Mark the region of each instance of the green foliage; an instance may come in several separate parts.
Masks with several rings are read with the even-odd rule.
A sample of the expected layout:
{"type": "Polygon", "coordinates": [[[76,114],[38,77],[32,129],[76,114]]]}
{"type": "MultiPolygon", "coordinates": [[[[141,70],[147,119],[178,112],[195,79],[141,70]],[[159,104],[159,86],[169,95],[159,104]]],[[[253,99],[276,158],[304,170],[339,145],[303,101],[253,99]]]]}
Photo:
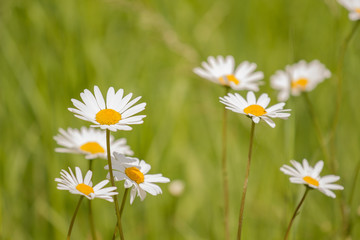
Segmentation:
{"type": "MultiPolygon", "coordinates": [[[[334,113],[336,98],[336,64],[341,43],[352,27],[346,11],[333,0],[318,1],[308,0],[195,1],[125,0],[35,0],[31,1],[1,0],[0,5],[0,132],[0,239],[64,239],[78,197],[56,189],[54,180],[62,169],[76,166],[87,167],[87,161],[81,157],[53,152],[56,145],[53,138],[59,128],[76,127],[89,124],[74,117],[67,109],[72,106],[70,99],[77,98],[84,89],[99,85],[103,92],[109,87],[122,88],[147,102],[146,115],[143,125],[135,126],[132,132],[116,132],[115,137],[126,137],[136,156],[151,164],[153,173],[160,172],[171,179],[183,179],[186,184],[185,193],[178,198],[170,196],[166,184],[162,185],[165,194],[157,197],[148,196],[143,203],[136,199],[131,207],[128,202],[122,219],[126,239],[222,239],[223,227],[220,165],[222,106],[217,99],[225,93],[222,88],[196,76],[191,71],[210,55],[234,55],[238,63],[244,60],[254,61],[265,74],[266,85],[261,87],[261,92],[268,92],[275,102],[276,93],[269,88],[269,77],[277,70],[302,59],[308,60],[319,59],[332,71],[333,77],[321,84],[309,94],[324,133],[328,133],[334,113]]],[[[312,164],[323,157],[303,97],[296,97],[286,104],[293,109],[291,118],[286,121],[276,120],[277,127],[273,130],[265,124],[257,124],[249,187],[245,211],[244,239],[281,239],[291,215],[304,189],[300,186],[290,184],[287,177],[279,171],[280,166],[294,159],[307,158],[312,164]]],[[[360,62],[360,36],[357,32],[349,46],[345,60],[343,99],[336,141],[336,156],[341,183],[344,187],[343,200],[349,201],[356,166],[360,160],[359,141],[360,112],[358,108],[360,83],[358,73],[360,62]]],[[[292,239],[337,239],[341,224],[339,202],[315,191],[310,193],[292,230],[292,239]]],[[[250,125],[250,119],[229,112],[229,134],[228,157],[229,161],[231,236],[235,238],[241,192],[245,171],[250,125]]],[[[116,217],[113,211],[113,204],[100,200],[93,200],[96,229],[103,239],[110,239],[115,225],[116,217]]],[[[91,239],[85,200],[73,229],[73,239],[91,239]]],[[[352,222],[352,239],[360,239],[358,211],[360,192],[355,188],[350,214],[352,222]]],[[[94,183],[105,178],[104,161],[98,159],[94,164],[94,183]]],[[[322,173],[330,174],[328,163],[322,173]]]]}

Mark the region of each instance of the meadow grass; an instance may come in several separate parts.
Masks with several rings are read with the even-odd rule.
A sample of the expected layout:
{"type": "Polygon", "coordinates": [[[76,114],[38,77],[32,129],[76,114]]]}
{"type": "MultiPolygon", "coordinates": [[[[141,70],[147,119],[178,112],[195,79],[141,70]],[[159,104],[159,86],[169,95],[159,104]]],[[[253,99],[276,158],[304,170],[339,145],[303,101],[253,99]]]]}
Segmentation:
{"type": "MultiPolygon", "coordinates": [[[[78,197],[56,189],[55,177],[59,177],[60,169],[77,166],[87,168],[88,163],[83,157],[53,152],[56,144],[53,138],[59,128],[80,127],[87,124],[76,118],[66,109],[72,106],[70,99],[77,98],[84,88],[92,89],[97,84],[103,91],[111,86],[142,96],[147,105],[143,125],[135,126],[133,132],[116,132],[115,137],[126,137],[136,156],[150,163],[154,172],[160,172],[171,179],[183,179],[186,185],[185,193],[177,198],[170,195],[166,184],[162,185],[165,194],[156,197],[148,196],[143,203],[137,198],[133,205],[127,204],[124,211],[123,230],[128,239],[223,239],[222,187],[220,174],[222,113],[224,107],[217,99],[223,95],[223,88],[199,78],[191,71],[210,55],[234,55],[237,62],[245,60],[256,62],[265,75],[265,84],[259,92],[268,92],[275,104],[276,92],[270,89],[269,78],[275,71],[300,60],[320,59],[334,74],[308,95],[313,104],[323,132],[327,134],[332,122],[336,99],[336,65],[341,43],[352,27],[345,10],[333,0],[214,1],[164,1],[156,0],[138,1],[116,0],[101,1],[45,0],[22,1],[18,0],[1,0],[0,5],[0,184],[0,239],[64,239],[78,197]]],[[[288,101],[286,108],[294,109],[288,121],[276,120],[277,127],[273,129],[262,123],[256,128],[251,171],[244,220],[243,239],[282,239],[292,213],[304,190],[302,186],[293,185],[279,169],[291,159],[300,160],[307,158],[312,164],[323,158],[306,105],[301,96],[288,101]]],[[[360,122],[359,99],[360,33],[356,32],[345,57],[343,99],[336,138],[336,157],[341,183],[346,189],[341,193],[348,202],[357,164],[360,160],[359,141],[360,122]]],[[[291,239],[340,239],[341,217],[337,202],[316,191],[309,194],[292,229],[291,239]]],[[[230,189],[230,227],[232,240],[236,236],[239,202],[244,178],[251,121],[232,112],[228,112],[228,165],[230,189]]],[[[93,200],[96,229],[101,239],[110,239],[116,222],[112,203],[93,200]]],[[[72,239],[91,239],[85,200],[73,229],[72,239]]],[[[350,211],[352,223],[352,239],[360,239],[358,207],[360,199],[359,184],[355,189],[350,211]]],[[[95,160],[94,165],[94,183],[105,177],[106,160],[95,160]]],[[[330,174],[329,164],[325,163],[323,174],[330,174]]]]}

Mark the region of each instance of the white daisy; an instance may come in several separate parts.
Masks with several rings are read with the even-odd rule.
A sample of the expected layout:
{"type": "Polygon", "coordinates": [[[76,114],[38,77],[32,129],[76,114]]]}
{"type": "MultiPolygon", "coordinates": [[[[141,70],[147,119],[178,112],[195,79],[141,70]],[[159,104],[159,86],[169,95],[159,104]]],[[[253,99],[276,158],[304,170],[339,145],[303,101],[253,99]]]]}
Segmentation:
{"type": "Polygon", "coordinates": [[[141,97],[137,97],[131,101],[132,93],[129,94],[124,97],[124,89],[119,89],[115,94],[114,87],[109,87],[106,98],[106,104],[101,92],[97,86],[94,86],[94,96],[87,88],[80,95],[83,101],[83,103],[75,99],[72,99],[73,104],[77,109],[73,108],[69,108],[70,111],[74,113],[76,117],[94,123],[91,127],[99,127],[102,129],[108,129],[112,131],[123,130],[131,130],[130,124],[142,124],[145,115],[132,116],[145,109],[146,103],[143,103],[133,106],[141,97]]]}
{"type": "Polygon", "coordinates": [[[254,72],[257,66],[255,63],[251,63],[247,61],[242,62],[234,71],[235,63],[233,56],[227,56],[224,60],[224,56],[217,56],[217,58],[210,56],[208,58],[208,62],[202,62],[202,68],[198,67],[193,70],[196,74],[215,83],[230,87],[235,90],[249,90],[258,91],[260,82],[264,77],[264,73],[260,71],[254,72]]]}
{"type": "Polygon", "coordinates": [[[290,182],[297,184],[304,184],[314,189],[318,189],[321,192],[330,197],[334,198],[337,196],[330,190],[343,190],[344,188],[343,186],[336,184],[332,184],[340,179],[340,176],[331,175],[327,175],[323,177],[320,177],[320,173],[323,168],[324,162],[322,161],[317,162],[314,168],[308,165],[308,160],[304,159],[302,164],[294,160],[289,161],[295,168],[287,165],[283,165],[280,169],[285,174],[290,176],[290,182]]]}
{"type": "MultiPolygon", "coordinates": [[[[147,192],[154,196],[162,193],[161,188],[153,183],[166,183],[171,181],[167,178],[162,176],[162,174],[147,174],[152,167],[144,161],[136,158],[127,157],[121,154],[115,152],[112,158],[112,162],[113,174],[116,181],[125,180],[124,185],[125,188],[132,188],[130,194],[130,203],[132,204],[137,194],[140,198],[142,202],[145,198],[147,192]]],[[[108,170],[108,165],[104,168],[108,170]]],[[[109,173],[108,176],[109,179],[109,173]]]]}
{"type": "Polygon", "coordinates": [[[260,119],[262,119],[272,127],[275,128],[275,123],[270,118],[276,118],[287,119],[291,114],[287,112],[292,110],[288,109],[283,109],[285,103],[279,103],[272,106],[268,108],[266,108],[270,102],[270,99],[267,94],[262,94],[257,101],[254,93],[251,91],[247,93],[247,101],[242,96],[237,93],[234,94],[230,93],[222,98],[220,96],[220,102],[226,105],[226,108],[232,111],[239,113],[244,114],[252,118],[255,123],[259,123],[260,119]]]}
{"type": "MultiPolygon", "coordinates": [[[[76,129],[68,128],[66,132],[65,130],[60,128],[59,131],[60,133],[56,136],[54,138],[59,145],[64,146],[61,148],[56,148],[55,151],[57,152],[70,153],[77,153],[84,154],[86,159],[102,158],[106,159],[107,155],[106,150],[106,134],[104,131],[98,130],[91,128],[82,127],[80,130],[76,129]]],[[[130,148],[126,143],[126,139],[122,138],[115,141],[113,136],[110,136],[110,144],[112,152],[119,152],[126,155],[133,155],[133,150],[132,152],[130,148]]]]}
{"type": "Polygon", "coordinates": [[[355,21],[360,20],[360,0],[338,0],[339,4],[340,4],[346,8],[349,12],[349,16],[350,20],[355,21]]]}
{"type": "Polygon", "coordinates": [[[317,59],[307,64],[303,59],[297,63],[286,67],[286,71],[279,70],[270,78],[271,82],[271,87],[279,91],[278,98],[279,101],[286,101],[289,97],[290,94],[294,96],[298,96],[304,91],[308,92],[313,90],[317,85],[325,79],[331,77],[331,72],[321,63],[317,59]]]}
{"type": "Polygon", "coordinates": [[[69,167],[69,172],[65,171],[66,170],[61,170],[60,175],[61,173],[61,178],[56,178],[55,181],[58,182],[57,189],[64,190],[68,190],[70,193],[82,195],[86,197],[91,200],[95,198],[99,198],[104,199],[110,202],[114,202],[112,196],[119,194],[115,191],[117,187],[112,187],[102,188],[110,181],[104,180],[99,183],[93,187],[91,180],[92,176],[92,172],[90,169],[86,174],[84,179],[83,179],[81,171],[79,167],[75,167],[76,177],[69,167]]]}

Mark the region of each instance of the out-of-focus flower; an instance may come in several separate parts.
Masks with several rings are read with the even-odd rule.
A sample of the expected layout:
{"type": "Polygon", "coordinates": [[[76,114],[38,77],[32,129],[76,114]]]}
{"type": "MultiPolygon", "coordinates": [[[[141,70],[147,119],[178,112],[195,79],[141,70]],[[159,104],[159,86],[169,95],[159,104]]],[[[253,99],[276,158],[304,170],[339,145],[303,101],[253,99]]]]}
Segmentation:
{"type": "Polygon", "coordinates": [[[230,87],[235,90],[247,90],[258,91],[259,89],[260,80],[264,79],[264,74],[260,71],[254,72],[257,66],[255,63],[251,63],[247,61],[242,62],[235,70],[235,62],[233,56],[226,56],[226,59],[222,56],[212,57],[214,56],[208,56],[208,62],[202,62],[202,68],[198,67],[193,70],[199,76],[215,83],[230,87]]]}
{"type": "Polygon", "coordinates": [[[177,197],[182,195],[184,191],[185,187],[185,185],[183,181],[181,180],[174,180],[168,185],[168,189],[170,193],[171,195],[172,193],[172,195],[177,197]]]}
{"type": "MultiPolygon", "coordinates": [[[[66,130],[60,128],[59,131],[60,133],[56,136],[54,138],[58,144],[62,146],[61,148],[57,148],[54,150],[58,152],[69,153],[75,153],[84,154],[86,159],[105,158],[107,157],[106,150],[106,133],[103,131],[91,128],[82,127],[81,129],[75,129],[69,128],[65,131],[66,130]]],[[[118,152],[127,155],[133,155],[133,151],[131,151],[130,147],[126,143],[126,139],[122,138],[115,141],[112,135],[110,138],[110,144],[112,152],[118,152]]]]}
{"type": "Polygon", "coordinates": [[[349,12],[349,16],[350,20],[355,21],[360,20],[360,0],[338,0],[339,3],[346,8],[349,12]]]}
{"type": "Polygon", "coordinates": [[[317,60],[313,60],[312,62],[308,63],[302,60],[295,64],[286,66],[286,71],[279,70],[270,78],[271,82],[271,87],[279,91],[278,98],[279,101],[285,101],[289,98],[290,94],[294,96],[298,96],[304,91],[308,92],[313,90],[317,85],[325,79],[331,77],[331,72],[321,63],[317,60]]]}

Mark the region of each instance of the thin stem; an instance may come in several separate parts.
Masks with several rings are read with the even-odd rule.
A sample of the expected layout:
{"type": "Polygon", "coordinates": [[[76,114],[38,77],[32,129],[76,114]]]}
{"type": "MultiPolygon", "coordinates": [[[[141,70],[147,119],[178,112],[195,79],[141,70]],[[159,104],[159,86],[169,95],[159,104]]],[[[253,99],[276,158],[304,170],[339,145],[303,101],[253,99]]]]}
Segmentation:
{"type": "Polygon", "coordinates": [[[72,230],[77,214],[78,211],[84,197],[85,196],[81,196],[79,199],[79,200],[77,204],[77,206],[75,210],[72,218],[71,221],[68,231],[67,238],[67,240],[70,240],[70,238],[72,230]]]}
{"type": "MultiPolygon", "coordinates": [[[[96,234],[94,221],[92,209],[92,201],[88,201],[89,203],[89,219],[91,232],[93,240],[96,240],[97,239],[96,234]]],[[[92,164],[94,160],[89,160],[89,170],[92,170],[92,164]]]]}
{"type": "Polygon", "coordinates": [[[306,188],[305,192],[301,200],[296,208],[292,217],[289,224],[285,235],[284,240],[287,240],[288,238],[291,227],[295,218],[298,214],[298,212],[306,197],[310,189],[311,188],[307,187],[306,188]]]}
{"type": "Polygon", "coordinates": [[[250,141],[249,146],[248,159],[246,173],[245,179],[243,187],[243,191],[242,196],[240,210],[238,228],[237,239],[240,240],[241,238],[242,227],[243,221],[243,214],[244,210],[245,200],[247,189],[249,175],[250,171],[250,167],[252,154],[252,150],[254,135],[255,126],[255,122],[252,121],[252,123],[250,135],[250,141]]]}
{"type": "MultiPolygon", "coordinates": [[[[228,109],[224,108],[223,116],[222,137],[222,162],[221,160],[222,166],[223,190],[224,198],[224,221],[225,235],[225,239],[227,240],[230,238],[229,225],[229,186],[228,182],[227,161],[227,114],[227,110],[228,109]]],[[[229,91],[229,87],[225,86],[225,94],[226,96],[229,91]]]]}
{"type": "MultiPolygon", "coordinates": [[[[336,162],[336,151],[335,138],[337,127],[339,121],[341,104],[342,100],[343,88],[343,69],[345,56],[348,46],[356,31],[360,24],[360,21],[356,21],[353,26],[351,30],[344,40],[340,50],[337,67],[337,84],[336,88],[337,90],[336,105],[334,114],[333,121],[330,131],[329,138],[331,152],[330,157],[331,155],[331,162],[336,162]]],[[[350,225],[349,227],[350,222],[346,204],[344,200],[340,199],[340,206],[343,225],[344,235],[346,235],[346,231],[350,231],[350,225]]],[[[342,195],[339,196],[342,198],[342,195]]]]}
{"type": "MultiPolygon", "coordinates": [[[[110,132],[107,128],[106,130],[106,135],[107,151],[107,155],[109,168],[110,178],[111,185],[115,187],[115,184],[113,174],[111,158],[110,143],[110,132]]],[[[117,219],[117,223],[120,234],[120,236],[121,240],[124,240],[124,236],[121,223],[121,218],[119,210],[117,195],[114,195],[115,211],[116,211],[117,219]]]]}
{"type": "Polygon", "coordinates": [[[348,203],[347,205],[345,201],[341,201],[342,207],[343,207],[344,217],[343,222],[343,238],[346,239],[350,235],[352,228],[352,220],[350,217],[351,209],[354,196],[354,194],[356,187],[357,180],[359,175],[360,167],[360,162],[359,160],[355,169],[355,172],[351,188],[349,198],[348,203]]]}
{"type": "Polygon", "coordinates": [[[125,204],[129,190],[129,188],[126,188],[124,192],[124,195],[123,196],[121,205],[120,210],[120,215],[122,218],[123,209],[124,211],[125,204]]]}
{"type": "Polygon", "coordinates": [[[349,204],[351,207],[352,203],[355,190],[356,184],[358,177],[360,169],[360,161],[359,161],[355,169],[355,175],[353,181],[351,190],[349,200],[349,204]]]}
{"type": "MultiPolygon", "coordinates": [[[[128,194],[129,188],[126,188],[124,192],[121,205],[120,210],[120,215],[122,218],[122,214],[125,206],[126,199],[128,194]]],[[[113,240],[116,238],[117,230],[119,228],[115,227],[113,235],[113,239],[112,237],[113,240]]]]}
{"type": "MultiPolygon", "coordinates": [[[[331,146],[334,146],[334,143],[333,143],[335,136],[337,125],[339,120],[340,110],[342,98],[343,75],[343,68],[346,51],[350,41],[354,35],[357,29],[360,24],[360,21],[356,21],[353,26],[350,32],[344,40],[344,41],[340,50],[340,51],[337,68],[338,75],[337,80],[337,91],[336,106],[333,121],[331,130],[330,134],[330,138],[331,146]]],[[[334,155],[333,158],[335,157],[334,155]]]]}
{"type": "MultiPolygon", "coordinates": [[[[323,134],[322,133],[319,122],[317,118],[312,104],[307,93],[305,92],[304,91],[303,96],[304,96],[311,119],[312,119],[316,134],[318,141],[320,145],[321,150],[325,159],[324,160],[328,162],[330,160],[326,145],[325,139],[323,134]]],[[[335,172],[335,165],[333,161],[331,161],[330,164],[331,169],[334,174],[335,172]]]]}

